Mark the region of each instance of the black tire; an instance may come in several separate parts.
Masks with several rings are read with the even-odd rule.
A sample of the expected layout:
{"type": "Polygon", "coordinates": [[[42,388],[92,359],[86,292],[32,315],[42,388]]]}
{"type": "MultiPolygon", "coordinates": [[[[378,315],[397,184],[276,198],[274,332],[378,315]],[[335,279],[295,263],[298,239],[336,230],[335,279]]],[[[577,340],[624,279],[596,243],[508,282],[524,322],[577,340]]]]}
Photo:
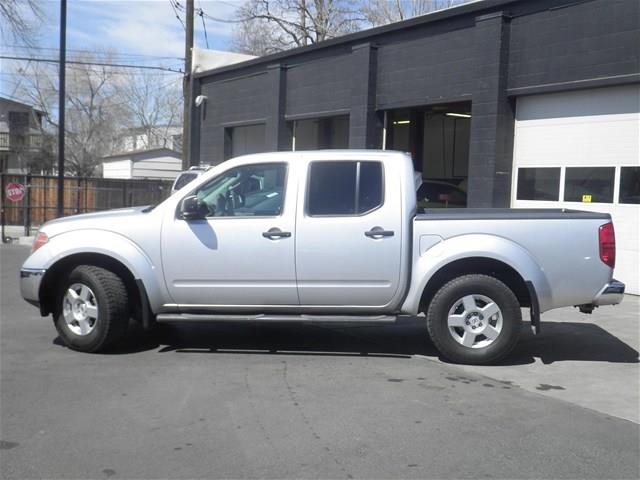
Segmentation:
{"type": "Polygon", "coordinates": [[[511,290],[504,283],[490,276],[479,274],[469,274],[451,280],[438,290],[428,307],[427,314],[427,327],[430,338],[444,358],[456,363],[469,364],[487,364],[494,363],[508,355],[518,342],[522,322],[522,318],[519,301],[511,290]],[[499,307],[499,313],[485,320],[481,310],[484,301],[479,297],[486,297],[499,307]],[[462,300],[471,296],[479,311],[469,314],[462,300]],[[455,316],[465,322],[461,327],[450,327],[448,319],[451,309],[455,316]],[[476,341],[475,348],[461,344],[465,334],[470,334],[469,338],[476,341]],[[500,332],[495,328],[489,332],[489,322],[495,322],[496,328],[500,319],[500,332]],[[492,339],[488,335],[498,335],[492,339]],[[486,329],[487,337],[482,333],[486,329]]]}
{"type": "MultiPolygon", "coordinates": [[[[107,350],[115,345],[126,333],[129,321],[128,295],[123,282],[115,273],[99,267],[88,265],[81,265],[72,270],[70,274],[64,281],[56,298],[56,308],[54,312],[54,323],[60,337],[69,348],[79,351],[93,353],[107,350]],[[88,333],[78,333],[79,323],[74,321],[70,324],[65,318],[65,296],[69,297],[68,292],[74,286],[81,285],[88,287],[91,300],[86,302],[90,307],[94,307],[97,312],[95,319],[89,318],[87,324],[88,333]]],[[[72,310],[66,309],[67,315],[72,310]]]]}

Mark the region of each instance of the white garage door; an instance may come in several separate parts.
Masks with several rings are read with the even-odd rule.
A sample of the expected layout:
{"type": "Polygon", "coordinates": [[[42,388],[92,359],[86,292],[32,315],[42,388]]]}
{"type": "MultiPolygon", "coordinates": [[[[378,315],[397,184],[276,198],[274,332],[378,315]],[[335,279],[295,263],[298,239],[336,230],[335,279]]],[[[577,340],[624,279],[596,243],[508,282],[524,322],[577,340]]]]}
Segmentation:
{"type": "Polygon", "coordinates": [[[640,294],[640,239],[639,234],[640,212],[640,84],[613,87],[521,97],[517,99],[514,151],[514,166],[512,196],[512,206],[522,208],[562,207],[611,213],[614,221],[617,241],[617,256],[615,277],[626,283],[628,293],[640,294]]]}

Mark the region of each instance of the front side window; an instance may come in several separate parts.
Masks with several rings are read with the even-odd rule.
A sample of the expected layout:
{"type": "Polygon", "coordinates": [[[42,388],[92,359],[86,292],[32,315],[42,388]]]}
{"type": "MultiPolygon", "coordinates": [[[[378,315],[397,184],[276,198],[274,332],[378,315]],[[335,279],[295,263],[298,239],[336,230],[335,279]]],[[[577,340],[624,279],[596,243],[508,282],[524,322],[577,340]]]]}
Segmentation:
{"type": "Polygon", "coordinates": [[[640,204],[640,167],[621,167],[619,203],[624,204],[640,204]]]}
{"type": "Polygon", "coordinates": [[[560,168],[518,168],[517,200],[529,200],[556,201],[559,199],[560,177],[560,168]]]}
{"type": "Polygon", "coordinates": [[[613,203],[614,176],[615,172],[615,167],[567,167],[565,175],[565,193],[564,200],[569,202],[598,203],[613,203]]]}
{"type": "Polygon", "coordinates": [[[204,202],[209,210],[209,217],[268,216],[279,216],[282,212],[284,201],[286,174],[287,169],[286,164],[263,164],[261,165],[251,165],[234,168],[215,178],[198,189],[196,193],[197,197],[204,202]]]}
{"type": "Polygon", "coordinates": [[[335,216],[364,214],[381,206],[383,202],[383,179],[382,164],[378,162],[336,161],[338,162],[315,162],[311,164],[307,200],[307,211],[310,216],[335,216]]]}

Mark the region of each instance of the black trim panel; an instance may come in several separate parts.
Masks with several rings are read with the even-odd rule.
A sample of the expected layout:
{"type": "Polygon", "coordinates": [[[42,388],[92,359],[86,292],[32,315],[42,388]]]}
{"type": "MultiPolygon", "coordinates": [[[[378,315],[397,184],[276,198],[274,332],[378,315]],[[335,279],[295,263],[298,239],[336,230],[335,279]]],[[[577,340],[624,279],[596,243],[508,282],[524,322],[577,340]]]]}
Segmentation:
{"type": "Polygon", "coordinates": [[[539,302],[538,298],[537,293],[533,284],[531,281],[525,281],[529,293],[530,301],[530,308],[531,324],[536,335],[540,333],[541,329],[541,324],[539,302]]]}
{"type": "Polygon", "coordinates": [[[446,212],[441,209],[422,209],[415,217],[415,221],[444,220],[506,220],[529,219],[539,219],[543,220],[554,219],[562,220],[575,219],[591,219],[610,220],[611,216],[607,213],[591,212],[565,209],[480,209],[466,208],[468,209],[448,209],[446,212]]]}

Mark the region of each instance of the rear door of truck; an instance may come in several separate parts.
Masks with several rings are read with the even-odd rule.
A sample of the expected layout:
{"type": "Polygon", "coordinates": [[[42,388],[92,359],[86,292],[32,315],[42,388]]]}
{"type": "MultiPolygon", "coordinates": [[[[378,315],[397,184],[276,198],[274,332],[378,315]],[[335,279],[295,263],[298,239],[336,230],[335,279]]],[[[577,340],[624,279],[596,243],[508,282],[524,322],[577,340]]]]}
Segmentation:
{"type": "Polygon", "coordinates": [[[300,303],[304,306],[323,306],[384,307],[392,301],[400,283],[402,228],[402,215],[399,172],[379,160],[335,159],[333,155],[328,155],[326,160],[312,160],[308,164],[304,186],[298,198],[296,230],[296,270],[300,303]]]}

